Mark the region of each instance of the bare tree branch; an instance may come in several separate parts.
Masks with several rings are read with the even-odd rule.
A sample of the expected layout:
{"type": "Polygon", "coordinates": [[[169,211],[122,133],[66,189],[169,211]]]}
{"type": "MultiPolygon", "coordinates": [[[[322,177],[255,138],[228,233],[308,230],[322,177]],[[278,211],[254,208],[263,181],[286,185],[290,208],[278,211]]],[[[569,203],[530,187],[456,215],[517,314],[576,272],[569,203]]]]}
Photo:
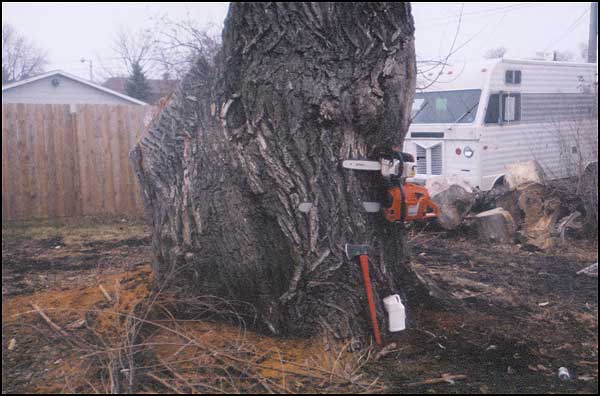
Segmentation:
{"type": "Polygon", "coordinates": [[[154,49],[153,54],[153,60],[164,72],[180,78],[187,72],[192,64],[200,57],[204,58],[209,64],[213,64],[213,59],[220,47],[220,40],[218,36],[209,33],[211,26],[202,26],[195,20],[189,16],[180,20],[174,20],[166,15],[155,19],[155,30],[157,33],[157,44],[154,49]]]}
{"type": "Polygon", "coordinates": [[[489,59],[495,59],[502,58],[506,54],[507,50],[505,47],[501,46],[500,47],[492,48],[487,51],[484,55],[484,58],[489,59]]]}
{"type": "Polygon", "coordinates": [[[24,79],[43,72],[47,62],[47,52],[39,48],[24,36],[20,35],[10,24],[3,23],[2,30],[2,82],[3,84],[24,79]]]}
{"type": "Polygon", "coordinates": [[[460,49],[466,45],[471,39],[467,41],[457,48],[455,50],[456,43],[459,35],[462,22],[464,7],[464,2],[461,6],[458,22],[454,37],[449,50],[447,54],[444,59],[437,62],[428,70],[430,71],[439,67],[440,65],[439,71],[433,79],[429,79],[426,74],[428,72],[418,71],[418,84],[417,89],[421,89],[422,90],[428,88],[437,82],[439,78],[443,73],[445,68],[448,64],[450,57],[460,49]],[[426,86],[419,86],[420,84],[424,80],[426,80],[426,86]]]}
{"type": "Polygon", "coordinates": [[[149,29],[140,30],[135,32],[123,27],[116,34],[114,42],[114,49],[117,55],[121,59],[129,74],[131,74],[134,65],[139,64],[145,72],[152,66],[152,52],[156,44],[156,39],[153,32],[149,29]]]}
{"type": "Polygon", "coordinates": [[[209,34],[209,27],[200,26],[197,21],[189,17],[179,20],[174,20],[165,15],[160,17],[151,19],[151,28],[135,31],[122,27],[114,38],[114,51],[130,75],[134,64],[139,64],[145,73],[151,77],[164,76],[172,76],[179,79],[188,71],[191,66],[199,57],[203,57],[210,65],[220,46],[220,41],[216,36],[209,34]]]}

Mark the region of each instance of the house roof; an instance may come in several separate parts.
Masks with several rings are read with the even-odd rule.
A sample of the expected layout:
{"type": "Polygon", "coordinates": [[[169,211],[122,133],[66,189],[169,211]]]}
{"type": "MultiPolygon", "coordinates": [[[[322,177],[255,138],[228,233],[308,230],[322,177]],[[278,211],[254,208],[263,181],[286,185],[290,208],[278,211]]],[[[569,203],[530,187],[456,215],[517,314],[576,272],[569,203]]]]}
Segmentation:
{"type": "MultiPolygon", "coordinates": [[[[147,103],[155,104],[162,98],[169,95],[174,92],[180,80],[162,79],[147,79],[147,80],[151,93],[147,103]]],[[[126,89],[127,77],[111,77],[104,82],[103,86],[118,92],[125,93],[126,89]]]]}
{"type": "Polygon", "coordinates": [[[76,76],[60,70],[54,70],[25,79],[10,83],[2,86],[2,92],[46,78],[57,75],[70,79],[93,88],[115,96],[138,105],[148,105],[144,102],[124,94],[76,76]]]}

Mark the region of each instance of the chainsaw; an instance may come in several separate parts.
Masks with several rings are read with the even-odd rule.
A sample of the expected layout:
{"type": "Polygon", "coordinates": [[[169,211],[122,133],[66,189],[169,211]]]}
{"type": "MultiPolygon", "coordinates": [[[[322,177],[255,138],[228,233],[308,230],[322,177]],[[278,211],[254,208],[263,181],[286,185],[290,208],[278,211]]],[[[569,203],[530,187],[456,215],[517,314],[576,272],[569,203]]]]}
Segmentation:
{"type": "Polygon", "coordinates": [[[409,177],[414,177],[416,173],[416,166],[414,158],[411,154],[394,151],[381,155],[379,161],[369,160],[345,160],[342,164],[343,168],[364,171],[379,171],[382,176],[386,194],[381,203],[375,202],[363,202],[363,205],[368,212],[377,212],[382,209],[387,221],[391,222],[418,221],[437,218],[439,214],[439,207],[431,200],[427,188],[406,181],[409,177]]]}

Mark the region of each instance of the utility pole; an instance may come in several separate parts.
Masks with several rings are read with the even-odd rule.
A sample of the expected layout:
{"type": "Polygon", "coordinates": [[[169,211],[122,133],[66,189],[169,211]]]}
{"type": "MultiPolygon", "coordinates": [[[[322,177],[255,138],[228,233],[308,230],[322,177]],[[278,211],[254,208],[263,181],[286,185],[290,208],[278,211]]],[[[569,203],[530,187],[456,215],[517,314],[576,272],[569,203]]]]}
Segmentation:
{"type": "Polygon", "coordinates": [[[588,46],[588,63],[597,63],[597,46],[598,24],[598,2],[591,2],[590,19],[589,31],[588,46]]]}

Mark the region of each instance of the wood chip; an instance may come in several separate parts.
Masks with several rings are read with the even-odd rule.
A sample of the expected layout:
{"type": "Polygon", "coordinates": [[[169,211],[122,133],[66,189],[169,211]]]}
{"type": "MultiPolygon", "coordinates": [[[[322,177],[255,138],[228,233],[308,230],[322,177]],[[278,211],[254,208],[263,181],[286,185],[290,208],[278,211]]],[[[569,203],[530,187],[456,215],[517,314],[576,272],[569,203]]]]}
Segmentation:
{"type": "Polygon", "coordinates": [[[468,376],[460,374],[458,375],[453,375],[448,373],[444,373],[440,378],[434,378],[428,379],[421,381],[407,384],[406,386],[411,387],[417,386],[428,385],[443,383],[454,384],[456,380],[466,379],[468,376]]]}
{"type": "Polygon", "coordinates": [[[33,303],[30,304],[33,308],[42,318],[51,328],[64,337],[68,337],[69,335],[59,326],[52,321],[41,309],[37,304],[33,303]]]}
{"type": "Polygon", "coordinates": [[[578,376],[577,379],[581,381],[592,381],[597,380],[597,377],[595,377],[591,375],[584,375],[582,376],[578,376]]]}
{"type": "Polygon", "coordinates": [[[578,366],[596,366],[598,365],[598,361],[580,361],[575,364],[578,366]]]}
{"type": "Polygon", "coordinates": [[[70,330],[80,329],[86,326],[86,321],[85,319],[81,319],[76,321],[75,321],[67,325],[66,328],[70,330]]]}
{"type": "Polygon", "coordinates": [[[102,285],[103,284],[99,284],[99,287],[102,292],[109,303],[112,303],[112,299],[110,295],[102,285]]]}
{"type": "Polygon", "coordinates": [[[375,357],[375,361],[377,361],[389,354],[395,351],[396,347],[397,347],[396,343],[390,343],[384,347],[377,353],[375,357]]]}
{"type": "Polygon", "coordinates": [[[552,372],[552,370],[548,368],[541,364],[538,364],[537,367],[538,370],[548,372],[552,372]]]}

